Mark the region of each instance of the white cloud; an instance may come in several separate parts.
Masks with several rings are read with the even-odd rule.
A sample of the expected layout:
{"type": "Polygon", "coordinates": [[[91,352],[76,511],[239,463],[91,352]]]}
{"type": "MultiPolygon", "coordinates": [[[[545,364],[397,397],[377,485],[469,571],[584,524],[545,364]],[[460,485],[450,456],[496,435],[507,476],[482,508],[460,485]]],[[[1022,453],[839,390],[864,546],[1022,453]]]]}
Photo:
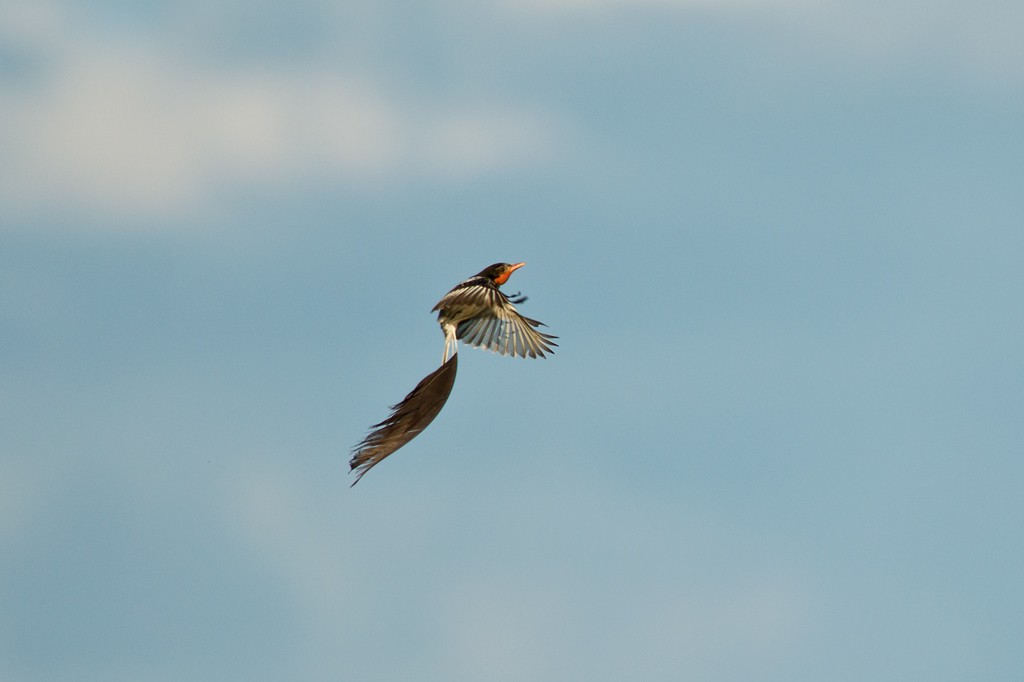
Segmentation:
{"type": "Polygon", "coordinates": [[[554,117],[528,107],[424,101],[402,96],[364,75],[315,66],[297,70],[207,68],[153,45],[72,41],[63,31],[37,28],[25,35],[26,51],[39,58],[44,74],[35,77],[29,87],[0,89],[0,115],[6,123],[0,135],[0,201],[28,213],[46,206],[61,206],[100,215],[128,216],[173,214],[203,206],[227,186],[294,182],[322,176],[327,182],[369,184],[417,177],[461,181],[550,158],[556,139],[554,117]]]}
{"type": "Polygon", "coordinates": [[[47,0],[10,0],[0,5],[0,41],[10,49],[29,48],[44,43],[53,43],[64,27],[63,16],[54,3],[47,0]]]}
{"type": "MultiPolygon", "coordinates": [[[[212,64],[183,54],[191,48],[173,35],[128,38],[123,34],[105,34],[52,2],[15,0],[0,7],[0,39],[15,55],[27,55],[25,73],[0,81],[0,197],[6,217],[56,208],[93,216],[165,216],[201,210],[232,186],[274,189],[321,179],[329,184],[376,187],[413,178],[456,183],[508,169],[534,168],[564,154],[569,124],[545,108],[512,100],[499,91],[495,97],[451,99],[409,93],[374,76],[376,67],[352,68],[335,54],[288,67],[212,64]]],[[[1018,83],[1024,74],[1024,46],[1015,29],[1024,23],[1024,4],[991,2],[974,5],[950,2],[925,7],[913,2],[855,4],[802,0],[495,0],[495,4],[523,20],[506,30],[533,30],[538,17],[574,17],[580,14],[646,9],[683,22],[689,11],[727,15],[730,21],[746,22],[797,47],[779,68],[837,59],[883,74],[913,62],[976,87],[978,82],[1018,83]]],[[[371,48],[361,62],[389,70],[371,48]]],[[[439,12],[466,13],[459,3],[439,3],[439,12]]],[[[387,26],[387,12],[367,24],[387,26]]],[[[346,21],[327,12],[325,21],[346,21]]],[[[372,6],[353,3],[372,14],[372,6]]]]}

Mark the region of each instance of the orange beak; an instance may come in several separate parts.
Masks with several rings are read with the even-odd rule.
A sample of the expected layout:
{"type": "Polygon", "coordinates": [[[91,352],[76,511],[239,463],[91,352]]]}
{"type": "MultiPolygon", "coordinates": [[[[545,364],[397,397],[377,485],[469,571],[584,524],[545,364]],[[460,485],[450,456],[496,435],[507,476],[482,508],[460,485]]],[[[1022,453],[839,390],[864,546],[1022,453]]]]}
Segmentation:
{"type": "Polygon", "coordinates": [[[503,285],[514,271],[526,265],[527,264],[523,262],[510,265],[508,269],[493,281],[498,285],[503,285]]]}

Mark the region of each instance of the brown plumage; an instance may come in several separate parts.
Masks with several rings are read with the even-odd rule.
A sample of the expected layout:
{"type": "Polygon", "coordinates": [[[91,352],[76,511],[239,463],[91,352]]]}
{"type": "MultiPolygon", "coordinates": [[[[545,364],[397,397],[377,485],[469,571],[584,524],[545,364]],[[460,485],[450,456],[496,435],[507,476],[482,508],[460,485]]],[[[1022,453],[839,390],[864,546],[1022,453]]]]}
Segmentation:
{"type": "Polygon", "coordinates": [[[383,421],[372,426],[371,431],[355,449],[350,462],[350,470],[357,473],[353,486],[375,465],[410,441],[427,427],[441,411],[451,392],[457,371],[458,358],[456,354],[425,378],[399,403],[393,406],[391,415],[383,421]]]}
{"type": "Polygon", "coordinates": [[[454,287],[433,307],[445,336],[445,346],[442,366],[423,379],[400,403],[393,406],[389,418],[371,427],[370,433],[353,450],[349,468],[357,474],[353,486],[375,465],[410,441],[430,424],[440,412],[450,395],[457,371],[457,340],[503,354],[521,357],[545,357],[545,353],[553,353],[555,336],[536,331],[542,323],[519,314],[512,303],[521,303],[527,299],[518,295],[511,298],[499,290],[513,272],[525,264],[496,263],[454,287]]]}

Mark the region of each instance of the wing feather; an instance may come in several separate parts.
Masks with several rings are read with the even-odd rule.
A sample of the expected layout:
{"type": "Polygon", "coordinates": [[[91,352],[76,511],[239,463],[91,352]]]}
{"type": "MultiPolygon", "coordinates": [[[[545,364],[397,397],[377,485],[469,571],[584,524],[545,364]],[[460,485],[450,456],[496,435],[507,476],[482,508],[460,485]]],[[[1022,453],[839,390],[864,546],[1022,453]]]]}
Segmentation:
{"type": "Polygon", "coordinates": [[[489,308],[472,318],[461,322],[457,329],[457,337],[468,345],[484,348],[500,354],[526,358],[545,357],[545,353],[553,353],[557,344],[553,341],[558,337],[538,331],[537,327],[543,326],[541,322],[522,316],[508,301],[502,301],[501,305],[493,309],[489,308]]]}

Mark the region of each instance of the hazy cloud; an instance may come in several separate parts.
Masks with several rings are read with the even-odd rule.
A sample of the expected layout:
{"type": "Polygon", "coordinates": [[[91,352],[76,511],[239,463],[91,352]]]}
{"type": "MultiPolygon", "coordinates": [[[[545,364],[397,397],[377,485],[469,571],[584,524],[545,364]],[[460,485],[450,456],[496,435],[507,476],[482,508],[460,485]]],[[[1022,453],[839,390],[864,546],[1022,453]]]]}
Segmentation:
{"type": "MultiPolygon", "coordinates": [[[[378,75],[388,68],[381,53],[350,60],[315,55],[301,61],[224,62],[182,53],[179,39],[164,34],[134,41],[128,32],[106,34],[60,4],[13,2],[0,9],[0,34],[15,58],[0,79],[0,115],[6,123],[0,134],[0,197],[11,214],[56,208],[98,215],[168,215],[197,209],[230,187],[269,187],[310,181],[375,186],[408,178],[457,183],[508,169],[537,167],[562,154],[573,128],[563,115],[500,90],[484,95],[417,94],[378,75]]],[[[857,5],[798,0],[531,0],[523,4],[500,1],[502,9],[527,17],[642,8],[675,14],[680,10],[727,14],[737,21],[772,21],[779,36],[792,36],[814,54],[844,59],[876,69],[926,59],[946,64],[946,72],[973,82],[1019,80],[1024,62],[1024,45],[1014,29],[1024,23],[1024,8],[1017,3],[988,3],[967,9],[958,2],[925,7],[909,2],[857,5]]],[[[328,22],[345,22],[348,9],[373,26],[388,18],[384,9],[375,22],[365,17],[373,9],[351,2],[343,12],[315,11],[328,22]]],[[[441,3],[436,12],[456,15],[464,8],[441,3]]]]}
{"type": "Polygon", "coordinates": [[[191,61],[155,43],[137,44],[72,39],[60,27],[59,15],[40,11],[22,18],[21,49],[36,65],[16,85],[0,86],[0,115],[6,123],[0,141],[5,162],[0,170],[0,196],[9,208],[31,211],[48,206],[112,215],[171,214],[200,206],[224,188],[240,184],[273,185],[320,177],[329,182],[370,184],[412,177],[463,180],[549,158],[557,139],[555,117],[527,106],[434,100],[402,94],[369,75],[318,65],[277,69],[264,66],[217,66],[191,61]]]}
{"type": "Polygon", "coordinates": [[[1019,82],[1024,74],[1024,41],[1019,40],[1017,28],[1024,24],[1024,4],[998,0],[972,4],[960,2],[923,3],[906,0],[894,2],[840,3],[824,0],[523,0],[497,0],[507,11],[559,18],[641,11],[679,16],[725,16],[736,22],[760,22],[766,32],[775,32],[822,56],[847,56],[872,67],[921,58],[944,61],[952,72],[972,79],[1019,82]]]}

